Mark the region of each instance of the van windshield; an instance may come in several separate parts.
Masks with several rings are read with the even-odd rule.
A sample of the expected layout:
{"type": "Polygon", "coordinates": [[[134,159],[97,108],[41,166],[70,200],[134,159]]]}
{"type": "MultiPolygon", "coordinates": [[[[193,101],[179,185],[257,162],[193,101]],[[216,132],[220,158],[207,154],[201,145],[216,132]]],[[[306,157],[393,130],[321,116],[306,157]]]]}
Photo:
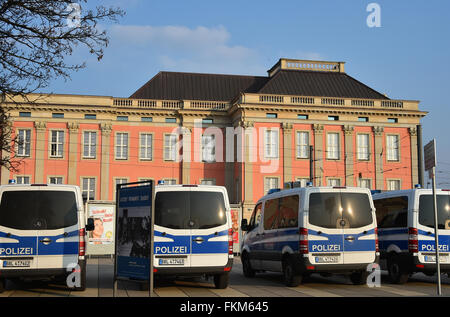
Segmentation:
{"type": "Polygon", "coordinates": [[[185,191],[165,191],[156,193],[155,204],[155,224],[163,227],[175,229],[206,229],[220,226],[226,224],[226,212],[223,194],[219,192],[185,191]]]}
{"type": "Polygon", "coordinates": [[[340,228],[344,227],[349,228],[356,228],[366,226],[373,223],[372,211],[368,195],[363,193],[343,193],[336,192],[332,193],[311,193],[309,200],[309,223],[320,227],[329,228],[340,228]]]}
{"type": "MultiPolygon", "coordinates": [[[[429,227],[434,228],[434,220],[433,197],[430,193],[426,195],[420,195],[419,204],[419,224],[429,227]]],[[[450,195],[437,195],[437,199],[438,229],[450,229],[450,195]]]]}
{"type": "Polygon", "coordinates": [[[5,191],[2,195],[0,205],[0,226],[22,230],[51,230],[69,227],[77,224],[78,220],[76,198],[74,192],[64,191],[30,191],[5,191]]]}

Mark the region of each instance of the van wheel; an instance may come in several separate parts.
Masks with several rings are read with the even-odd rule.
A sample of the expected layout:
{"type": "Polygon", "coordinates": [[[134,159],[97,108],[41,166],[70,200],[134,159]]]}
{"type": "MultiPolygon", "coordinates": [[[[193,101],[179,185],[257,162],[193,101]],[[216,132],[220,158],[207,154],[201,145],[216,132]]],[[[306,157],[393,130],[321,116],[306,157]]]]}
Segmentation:
{"type": "Polygon", "coordinates": [[[286,258],[285,260],[284,258],[282,265],[284,281],[287,286],[291,287],[295,287],[302,283],[303,277],[303,276],[297,273],[293,260],[290,258],[286,258]]]}
{"type": "Polygon", "coordinates": [[[252,269],[248,253],[246,252],[242,254],[242,260],[243,272],[244,276],[248,278],[252,278],[256,276],[255,275],[256,272],[252,269]]]}
{"type": "Polygon", "coordinates": [[[388,272],[391,283],[396,284],[403,284],[407,282],[409,277],[409,274],[403,269],[399,259],[397,255],[393,255],[388,258],[387,264],[388,268],[388,272]]]}
{"type": "Polygon", "coordinates": [[[216,289],[224,289],[228,287],[229,281],[229,274],[227,273],[223,274],[220,274],[214,275],[214,284],[216,289]]]}
{"type": "Polygon", "coordinates": [[[367,278],[369,274],[370,273],[365,271],[361,271],[359,272],[354,272],[350,274],[350,278],[351,282],[355,285],[362,285],[366,283],[367,282],[367,278]]]}

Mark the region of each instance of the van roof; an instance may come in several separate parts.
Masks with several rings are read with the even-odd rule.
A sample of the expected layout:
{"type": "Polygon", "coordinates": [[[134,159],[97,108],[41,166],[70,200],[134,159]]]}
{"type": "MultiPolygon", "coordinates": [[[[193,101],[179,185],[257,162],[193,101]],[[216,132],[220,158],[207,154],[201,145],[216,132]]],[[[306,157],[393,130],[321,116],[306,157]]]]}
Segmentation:
{"type": "MultiPolygon", "coordinates": [[[[427,193],[431,194],[432,193],[432,189],[420,188],[415,188],[415,189],[395,190],[391,191],[387,191],[379,193],[373,194],[373,199],[380,198],[388,196],[393,196],[408,195],[408,194],[417,192],[421,193],[427,193]]],[[[436,189],[436,193],[441,194],[450,194],[450,190],[448,189],[436,189]]]]}
{"type": "Polygon", "coordinates": [[[365,193],[370,194],[370,190],[366,188],[357,187],[341,186],[329,187],[331,186],[309,186],[307,187],[300,187],[288,189],[282,189],[279,191],[269,194],[265,195],[258,200],[258,202],[265,200],[272,197],[280,197],[285,196],[291,194],[297,194],[303,191],[310,192],[323,192],[341,190],[341,191],[352,192],[365,193]]]}
{"type": "Polygon", "coordinates": [[[0,189],[6,189],[25,188],[30,189],[38,187],[58,188],[62,188],[73,189],[78,187],[80,186],[75,185],[55,184],[9,184],[5,185],[0,185],[0,189]]]}

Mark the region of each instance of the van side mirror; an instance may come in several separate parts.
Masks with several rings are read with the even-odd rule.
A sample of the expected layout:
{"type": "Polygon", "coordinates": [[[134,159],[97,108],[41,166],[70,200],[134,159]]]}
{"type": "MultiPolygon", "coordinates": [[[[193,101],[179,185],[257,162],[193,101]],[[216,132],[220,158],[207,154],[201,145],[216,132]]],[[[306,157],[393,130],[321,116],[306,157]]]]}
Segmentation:
{"type": "Polygon", "coordinates": [[[93,231],[95,229],[94,220],[93,218],[88,218],[87,221],[87,225],[86,223],[85,230],[88,231],[93,231]]]}
{"type": "Polygon", "coordinates": [[[242,219],[241,224],[241,230],[246,232],[249,231],[249,226],[247,220],[248,219],[242,219]]]}

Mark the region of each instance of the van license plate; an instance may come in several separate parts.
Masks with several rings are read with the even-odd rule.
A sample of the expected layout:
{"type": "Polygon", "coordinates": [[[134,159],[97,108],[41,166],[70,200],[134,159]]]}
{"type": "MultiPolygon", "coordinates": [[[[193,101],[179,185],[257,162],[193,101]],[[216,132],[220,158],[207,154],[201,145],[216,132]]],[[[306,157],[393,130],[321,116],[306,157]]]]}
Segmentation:
{"type": "MultiPolygon", "coordinates": [[[[426,255],[428,256],[424,256],[425,262],[436,262],[436,256],[434,255],[426,255]]],[[[439,258],[440,262],[448,262],[448,257],[446,256],[441,256],[440,254],[439,258]]]]}
{"type": "Polygon", "coordinates": [[[318,256],[315,258],[315,262],[318,263],[337,263],[339,259],[339,257],[337,256],[318,256]]]}
{"type": "Polygon", "coordinates": [[[167,258],[163,259],[159,259],[159,265],[184,265],[184,259],[182,258],[167,258]]]}
{"type": "Polygon", "coordinates": [[[3,267],[30,267],[31,263],[31,260],[7,260],[3,261],[3,267]]]}

